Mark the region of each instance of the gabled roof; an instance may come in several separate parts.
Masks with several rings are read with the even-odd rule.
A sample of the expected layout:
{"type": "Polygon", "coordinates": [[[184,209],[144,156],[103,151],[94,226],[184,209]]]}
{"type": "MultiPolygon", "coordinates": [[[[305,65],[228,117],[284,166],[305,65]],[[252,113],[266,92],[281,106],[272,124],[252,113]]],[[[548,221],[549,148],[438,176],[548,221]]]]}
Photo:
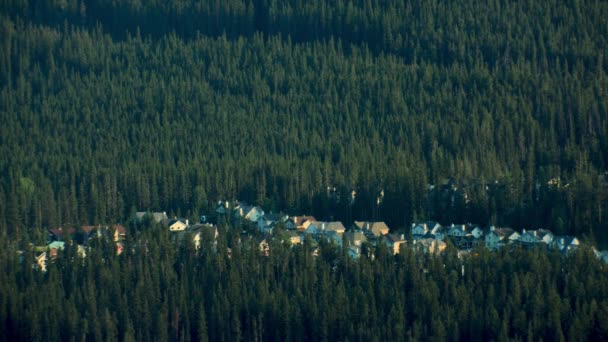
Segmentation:
{"type": "Polygon", "coordinates": [[[317,224],[316,224],[321,230],[326,231],[335,231],[335,232],[340,234],[344,233],[346,229],[345,228],[341,221],[334,221],[332,222],[317,222],[317,224]]]}
{"type": "Polygon", "coordinates": [[[389,230],[388,226],[382,221],[371,222],[355,221],[354,224],[357,228],[364,230],[371,231],[375,236],[379,236],[383,235],[388,234],[389,230]]]}
{"type": "Polygon", "coordinates": [[[495,234],[502,238],[507,238],[509,237],[515,233],[515,230],[511,228],[503,227],[505,228],[495,228],[493,231],[495,234]]]}
{"type": "Polygon", "coordinates": [[[65,230],[62,229],[64,228],[58,227],[60,228],[50,229],[49,232],[57,237],[62,237],[64,233],[70,234],[70,235],[75,233],[75,229],[73,228],[69,228],[65,230]]]}
{"type": "Polygon", "coordinates": [[[120,234],[126,234],[126,228],[123,226],[119,224],[112,226],[112,230],[114,230],[118,232],[120,234]]]}
{"type": "Polygon", "coordinates": [[[99,226],[95,226],[89,225],[87,226],[81,226],[80,229],[83,232],[88,235],[93,231],[100,227],[99,226]]]}
{"type": "Polygon", "coordinates": [[[383,238],[387,241],[391,243],[394,243],[405,242],[405,237],[401,234],[396,234],[392,233],[394,234],[385,234],[383,238]]]}
{"type": "Polygon", "coordinates": [[[65,243],[61,241],[55,241],[47,245],[49,249],[52,249],[63,250],[65,246],[65,243]]]}

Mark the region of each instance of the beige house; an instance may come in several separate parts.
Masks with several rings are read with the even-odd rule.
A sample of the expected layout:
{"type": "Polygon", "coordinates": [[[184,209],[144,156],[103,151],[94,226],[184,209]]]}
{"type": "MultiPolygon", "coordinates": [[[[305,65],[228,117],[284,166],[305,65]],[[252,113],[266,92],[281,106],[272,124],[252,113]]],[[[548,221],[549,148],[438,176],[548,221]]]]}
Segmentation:
{"type": "Polygon", "coordinates": [[[379,237],[380,237],[389,233],[389,227],[383,222],[382,221],[378,222],[371,222],[355,221],[354,224],[357,228],[363,230],[367,230],[373,233],[374,236],[379,237]]]}
{"type": "Polygon", "coordinates": [[[388,235],[384,235],[383,240],[387,247],[392,251],[394,255],[398,254],[402,245],[405,245],[406,241],[404,235],[402,234],[386,234],[388,235]]]}

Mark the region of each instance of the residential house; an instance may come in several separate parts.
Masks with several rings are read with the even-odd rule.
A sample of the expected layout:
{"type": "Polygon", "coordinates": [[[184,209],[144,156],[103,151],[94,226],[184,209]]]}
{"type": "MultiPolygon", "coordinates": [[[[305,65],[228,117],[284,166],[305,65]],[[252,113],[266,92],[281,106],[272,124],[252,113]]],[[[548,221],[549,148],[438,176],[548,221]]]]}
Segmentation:
{"type": "Polygon", "coordinates": [[[398,254],[402,245],[405,245],[406,242],[404,234],[386,234],[388,235],[384,235],[383,240],[387,247],[392,251],[394,255],[398,254]]]}
{"type": "Polygon", "coordinates": [[[550,244],[550,246],[566,254],[575,250],[580,247],[580,241],[576,237],[572,236],[555,236],[553,240],[550,244]]]}
{"type": "Polygon", "coordinates": [[[261,255],[265,256],[269,256],[270,252],[270,246],[266,239],[264,239],[259,243],[259,247],[261,255]]]}
{"type": "Polygon", "coordinates": [[[126,229],[124,226],[117,224],[118,225],[113,225],[112,228],[113,240],[116,241],[121,241],[126,239],[126,229]]]}
{"type": "Polygon", "coordinates": [[[429,229],[427,223],[412,223],[411,232],[412,241],[413,240],[419,240],[423,238],[428,232],[429,234],[429,229]]]}
{"type": "Polygon", "coordinates": [[[219,216],[224,216],[230,213],[230,203],[227,201],[219,201],[215,211],[219,216]]]}
{"type": "Polygon", "coordinates": [[[346,230],[342,222],[338,221],[326,222],[321,222],[321,221],[316,223],[316,225],[321,231],[325,232],[329,232],[333,231],[334,232],[340,237],[343,235],[346,230]]]}
{"type": "Polygon", "coordinates": [[[294,216],[289,218],[288,222],[287,221],[286,224],[286,229],[290,229],[292,226],[289,222],[290,220],[294,227],[295,226],[297,230],[302,232],[306,230],[310,224],[315,223],[318,221],[312,216],[308,216],[304,215],[306,216],[294,216]]]}
{"type": "Polygon", "coordinates": [[[466,225],[466,231],[472,235],[475,239],[480,239],[484,234],[482,228],[476,225],[466,225]]]}
{"type": "Polygon", "coordinates": [[[435,239],[440,241],[444,241],[448,235],[449,229],[448,227],[445,227],[439,224],[436,224],[432,230],[430,232],[434,237],[435,239]]]}
{"type": "Polygon", "coordinates": [[[189,221],[188,219],[182,220],[184,219],[173,219],[168,222],[169,231],[173,232],[177,232],[186,230],[186,229],[189,225],[189,221]]]}
{"type": "Polygon", "coordinates": [[[66,237],[67,236],[71,238],[72,238],[76,231],[74,228],[69,228],[65,230],[61,227],[57,228],[48,230],[49,235],[48,236],[49,241],[64,241],[66,237]]]}
{"type": "Polygon", "coordinates": [[[371,232],[375,237],[380,237],[389,233],[389,229],[387,225],[383,222],[369,222],[355,221],[354,224],[357,228],[362,230],[371,232]]]}
{"type": "Polygon", "coordinates": [[[368,242],[368,240],[362,230],[356,229],[352,229],[350,230],[345,232],[344,235],[345,240],[348,246],[355,246],[360,247],[364,242],[368,242]]]}
{"type": "Polygon", "coordinates": [[[553,240],[553,234],[549,231],[544,229],[532,230],[525,231],[525,228],[522,232],[522,234],[518,240],[519,243],[524,246],[527,247],[533,246],[541,243],[550,244],[553,240]]]}
{"type": "Polygon", "coordinates": [[[194,247],[196,250],[200,249],[202,239],[208,238],[214,240],[218,239],[219,233],[216,225],[208,224],[195,224],[190,226],[186,232],[189,233],[192,238],[194,247]]]}
{"type": "Polygon", "coordinates": [[[355,259],[359,258],[359,257],[361,253],[361,247],[359,246],[350,246],[348,249],[348,254],[351,258],[355,259]]]}
{"type": "Polygon", "coordinates": [[[332,230],[325,230],[324,232],[323,230],[323,235],[329,243],[331,243],[342,248],[343,242],[342,236],[337,233],[336,231],[332,230]]]}
{"type": "Polygon", "coordinates": [[[287,220],[287,216],[282,214],[274,214],[266,214],[258,220],[258,230],[266,234],[271,234],[275,226],[279,223],[283,223],[287,220]]]}
{"type": "Polygon", "coordinates": [[[458,240],[465,237],[467,234],[465,225],[456,225],[452,224],[449,229],[448,232],[448,236],[456,240],[458,240]]]}
{"type": "Polygon", "coordinates": [[[47,268],[47,254],[46,252],[42,252],[35,258],[35,262],[34,266],[38,269],[43,272],[46,272],[47,268]]]}
{"type": "Polygon", "coordinates": [[[485,246],[489,249],[494,250],[513,242],[518,241],[520,234],[510,228],[498,228],[491,226],[488,233],[485,236],[485,246]]]}
{"type": "Polygon", "coordinates": [[[287,233],[289,241],[292,245],[294,245],[301,244],[302,242],[301,236],[295,232],[293,231],[288,231],[287,233]]]}
{"type": "Polygon", "coordinates": [[[258,220],[264,216],[264,212],[261,208],[257,206],[252,206],[254,207],[243,207],[239,211],[240,216],[247,220],[251,222],[258,222],[258,220]]]}
{"type": "Polygon", "coordinates": [[[445,242],[434,239],[426,238],[428,239],[424,239],[418,240],[414,242],[414,250],[426,254],[437,255],[442,253],[447,248],[447,244],[445,242]]]}
{"type": "Polygon", "coordinates": [[[313,238],[316,239],[317,239],[321,236],[322,230],[319,228],[317,226],[318,223],[313,223],[311,222],[308,226],[304,232],[304,234],[309,235],[313,238]]]}

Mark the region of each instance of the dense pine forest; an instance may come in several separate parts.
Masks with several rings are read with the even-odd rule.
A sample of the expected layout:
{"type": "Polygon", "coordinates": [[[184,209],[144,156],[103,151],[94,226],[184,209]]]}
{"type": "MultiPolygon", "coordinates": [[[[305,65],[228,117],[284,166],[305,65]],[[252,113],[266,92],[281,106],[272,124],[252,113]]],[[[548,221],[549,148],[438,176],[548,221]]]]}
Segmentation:
{"type": "Polygon", "coordinates": [[[211,209],[217,200],[239,198],[276,210],[297,210],[347,221],[377,217],[402,228],[414,219],[510,225],[516,227],[550,226],[557,234],[587,235],[605,245],[608,240],[606,171],[608,162],[607,75],[608,5],[603,1],[475,2],[311,1],[148,1],[20,1],[1,0],[0,125],[0,230],[15,237],[67,223],[79,224],[123,221],[137,209],[166,210],[173,214],[194,217],[211,209]],[[460,185],[454,195],[438,191],[448,179],[460,185]],[[360,194],[351,208],[344,199],[354,189],[360,194]],[[376,208],[376,194],[383,189],[387,197],[382,206],[376,208]],[[337,196],[326,191],[336,187],[337,196]]]}
{"type": "Polygon", "coordinates": [[[167,211],[170,216],[197,218],[213,211],[218,200],[241,199],[272,210],[312,214],[321,219],[337,219],[349,226],[353,220],[384,220],[397,231],[417,220],[505,225],[517,228],[550,228],[556,235],[574,234],[603,248],[608,246],[608,2],[596,0],[548,1],[352,1],[227,0],[223,1],[57,0],[0,0],[0,235],[6,242],[0,259],[0,340],[337,340],[547,340],[608,339],[608,273],[586,248],[568,257],[532,250],[479,251],[463,261],[451,250],[438,258],[422,258],[406,251],[394,257],[379,247],[373,256],[352,260],[343,251],[326,246],[319,257],[312,257],[308,243],[294,249],[278,243],[268,257],[260,256],[253,241],[239,238],[236,227],[224,226],[218,246],[194,250],[187,245],[177,248],[166,231],[152,224],[144,229],[130,227],[124,253],[119,256],[102,240],[82,263],[68,247],[45,274],[32,269],[27,244],[44,241],[47,229],[65,225],[127,223],[137,210],[167,211]]]}

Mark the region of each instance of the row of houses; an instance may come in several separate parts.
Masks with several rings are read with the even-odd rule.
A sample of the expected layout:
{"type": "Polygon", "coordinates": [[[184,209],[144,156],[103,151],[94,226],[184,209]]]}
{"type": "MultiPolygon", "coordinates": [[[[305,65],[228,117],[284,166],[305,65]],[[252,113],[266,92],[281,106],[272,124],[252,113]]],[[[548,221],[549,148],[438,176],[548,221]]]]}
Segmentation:
{"type": "Polygon", "coordinates": [[[551,231],[546,229],[529,230],[523,229],[520,233],[511,228],[505,227],[499,228],[492,226],[484,229],[477,225],[469,224],[443,226],[436,222],[424,222],[422,223],[413,223],[411,229],[411,236],[414,241],[424,239],[432,239],[443,241],[449,237],[459,249],[470,249],[476,246],[482,245],[491,250],[495,250],[508,245],[520,245],[526,247],[531,247],[543,245],[550,248],[554,248],[566,254],[580,247],[580,243],[579,239],[573,236],[560,236],[554,235],[551,231]]]}

